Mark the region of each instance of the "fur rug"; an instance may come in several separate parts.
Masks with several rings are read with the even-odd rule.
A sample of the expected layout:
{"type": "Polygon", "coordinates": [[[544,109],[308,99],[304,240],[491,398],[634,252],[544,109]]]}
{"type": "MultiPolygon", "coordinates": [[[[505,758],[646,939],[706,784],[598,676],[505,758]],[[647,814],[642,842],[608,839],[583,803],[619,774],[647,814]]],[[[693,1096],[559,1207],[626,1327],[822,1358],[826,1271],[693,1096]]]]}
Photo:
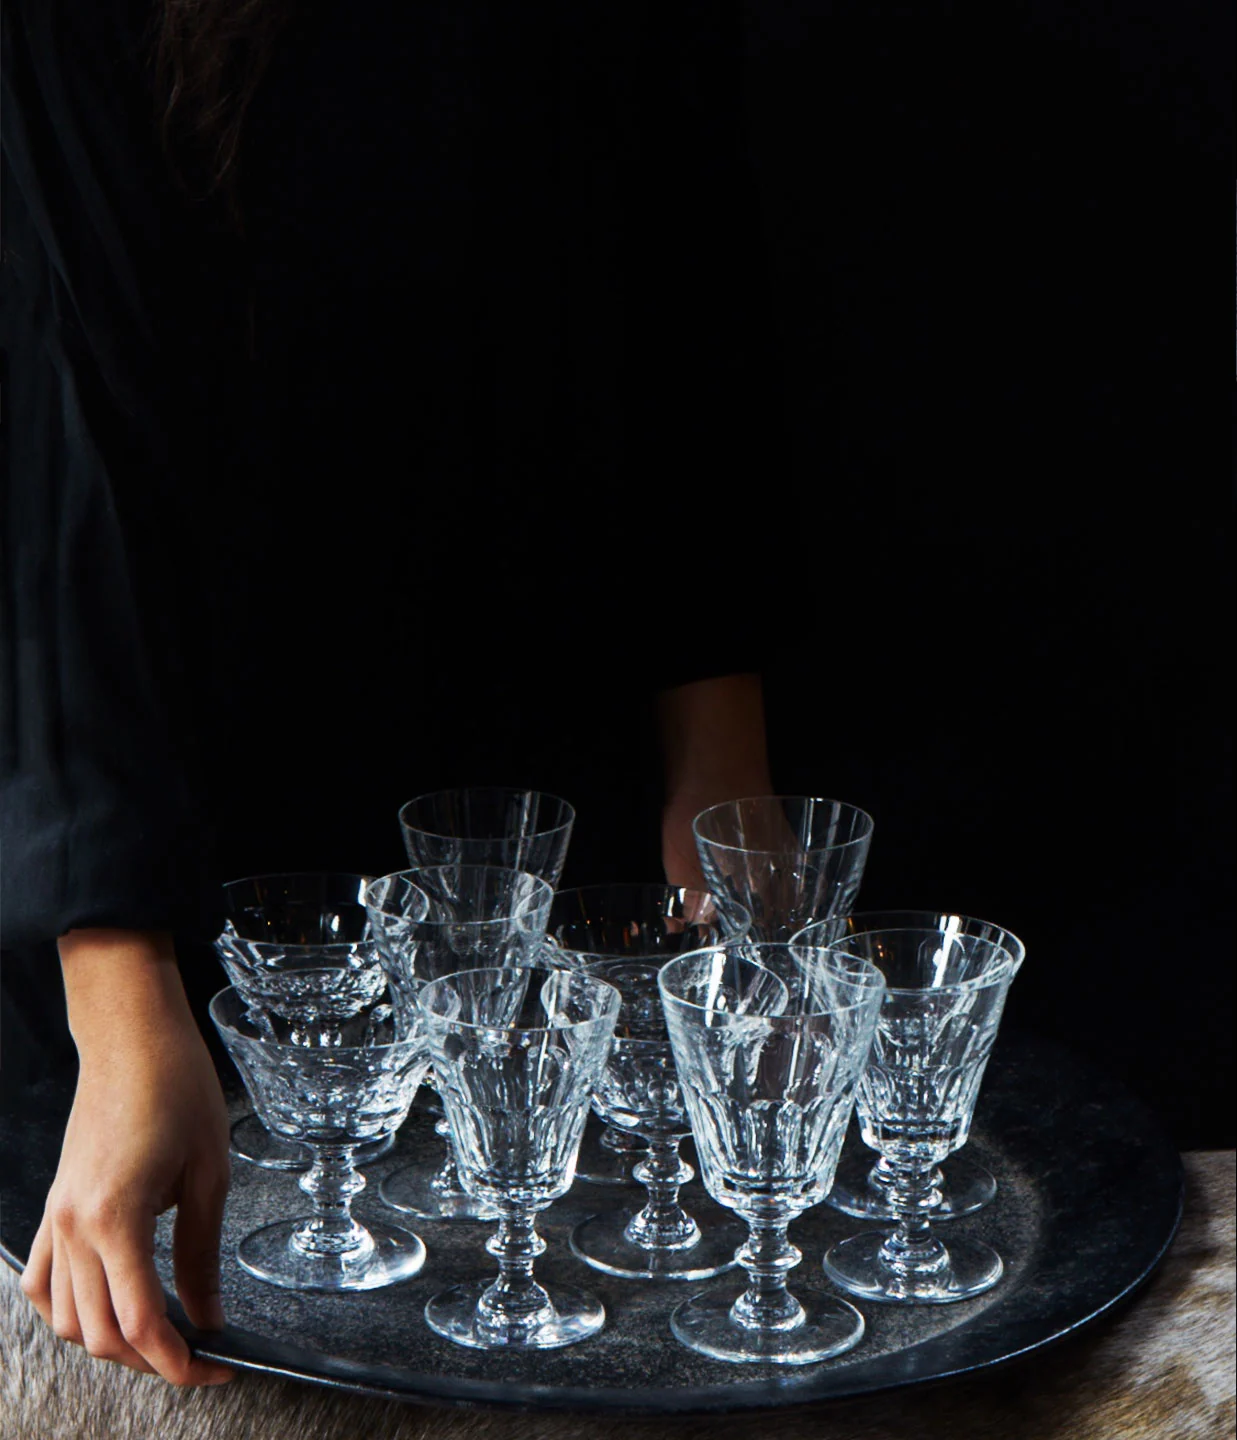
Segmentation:
{"type": "Polygon", "coordinates": [[[816,1408],[743,1417],[635,1420],[564,1414],[448,1410],[365,1399],[303,1383],[242,1373],[229,1385],[188,1392],[92,1357],[56,1339],[25,1300],[12,1273],[0,1264],[0,1440],[358,1440],[672,1440],[933,1440],[992,1440],[1213,1440],[1234,1433],[1234,1157],[1231,1151],[1186,1156],[1189,1185],[1185,1222],[1168,1259],[1138,1302],[1119,1318],[1066,1347],[979,1380],[816,1408]]]}

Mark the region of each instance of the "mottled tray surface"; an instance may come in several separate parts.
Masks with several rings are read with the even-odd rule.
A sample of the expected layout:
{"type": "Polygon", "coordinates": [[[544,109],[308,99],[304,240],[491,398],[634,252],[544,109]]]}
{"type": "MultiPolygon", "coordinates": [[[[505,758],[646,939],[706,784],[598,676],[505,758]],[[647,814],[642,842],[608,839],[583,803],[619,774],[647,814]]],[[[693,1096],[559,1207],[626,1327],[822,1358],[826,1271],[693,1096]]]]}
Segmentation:
{"type": "MultiPolygon", "coordinates": [[[[423,1322],[424,1302],[446,1285],[495,1273],[484,1246],[490,1226],[413,1221],[430,1257],[418,1277],[383,1291],[337,1297],[291,1293],[253,1280],[230,1258],[238,1239],[264,1220],[300,1211],[304,1200],[294,1177],[236,1162],[223,1233],[225,1332],[198,1337],[172,1300],[169,1308],[202,1353],[238,1364],[365,1392],[425,1401],[658,1413],[724,1411],[799,1404],[935,1380],[998,1363],[1060,1339],[1102,1314],[1139,1285],[1163,1256],[1180,1218],[1183,1184],[1181,1161],[1153,1117],[1127,1090],[1054,1046],[1006,1035],[999,1040],[983,1086],[968,1152],[996,1174],[1001,1191],[988,1209],[942,1230],[982,1236],[1003,1254],[1008,1272],[995,1289],[971,1302],[923,1309],[860,1303],[868,1331],[857,1348],[833,1360],[796,1370],[728,1365],[697,1356],[673,1341],[667,1321],[674,1304],[706,1287],[739,1288],[734,1274],[692,1284],[630,1283],[599,1274],[570,1256],[566,1235],[581,1217],[610,1206],[628,1207],[637,1192],[580,1185],[539,1218],[548,1247],[536,1270],[543,1282],[581,1284],[603,1298],[608,1326],[595,1340],[527,1357],[469,1351],[437,1338],[423,1322]]],[[[72,1090],[63,1084],[42,1086],[0,1109],[0,1245],[11,1262],[25,1259],[55,1167],[72,1090]]],[[[819,1264],[827,1244],[866,1226],[822,1205],[800,1218],[789,1232],[805,1258],[788,1278],[793,1292],[831,1291],[819,1264]]],[[[365,1168],[370,1187],[356,1200],[356,1214],[393,1217],[376,1195],[380,1178],[428,1144],[439,1154],[430,1116],[416,1108],[389,1156],[365,1168]]],[[[170,1291],[170,1215],[159,1223],[157,1264],[170,1291]]],[[[843,1164],[859,1175],[872,1157],[851,1136],[843,1164]]],[[[683,1190],[688,1209],[709,1204],[697,1180],[683,1190]]],[[[248,1109],[239,1090],[230,1096],[236,1116],[248,1109]]]]}

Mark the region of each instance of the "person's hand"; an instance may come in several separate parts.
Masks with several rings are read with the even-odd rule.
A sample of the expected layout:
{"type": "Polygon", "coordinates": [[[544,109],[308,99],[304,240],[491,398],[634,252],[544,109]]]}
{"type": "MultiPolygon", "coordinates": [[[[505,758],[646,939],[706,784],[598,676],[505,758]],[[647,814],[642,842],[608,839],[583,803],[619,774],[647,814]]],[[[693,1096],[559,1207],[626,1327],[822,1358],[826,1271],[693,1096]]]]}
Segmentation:
{"type": "Polygon", "coordinates": [[[91,1355],[119,1362],[182,1385],[222,1383],[234,1377],[226,1366],[192,1358],[187,1342],[167,1317],[165,1296],[153,1262],[156,1217],[175,1204],[173,1259],[176,1290],[190,1322],[200,1329],[219,1329],[224,1321],[219,1291],[219,1239],[229,1176],[227,1111],[213,1063],[187,1002],[168,938],[144,932],[73,931],[60,941],[70,1025],[79,1053],[79,1078],[57,1170],[20,1286],[57,1336],[84,1346],[91,1355]]]}

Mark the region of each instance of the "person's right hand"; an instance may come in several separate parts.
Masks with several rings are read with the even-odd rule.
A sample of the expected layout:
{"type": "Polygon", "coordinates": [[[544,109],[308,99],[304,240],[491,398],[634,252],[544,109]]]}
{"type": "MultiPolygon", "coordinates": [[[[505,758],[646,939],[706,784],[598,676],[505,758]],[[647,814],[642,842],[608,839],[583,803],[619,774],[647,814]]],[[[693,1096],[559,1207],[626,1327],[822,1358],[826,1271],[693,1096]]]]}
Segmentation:
{"type": "Polygon", "coordinates": [[[92,1354],[186,1385],[222,1383],[235,1373],[218,1363],[195,1359],[166,1314],[166,1300],[153,1260],[156,1216],[176,1204],[172,1259],[177,1293],[191,1323],[202,1329],[218,1329],[224,1324],[219,1292],[219,1240],[229,1176],[227,1111],[214,1065],[188,1005],[168,935],[103,929],[72,931],[59,942],[71,1028],[79,1053],[79,1078],[56,1173],[20,1286],[57,1336],[84,1346],[92,1354]]]}

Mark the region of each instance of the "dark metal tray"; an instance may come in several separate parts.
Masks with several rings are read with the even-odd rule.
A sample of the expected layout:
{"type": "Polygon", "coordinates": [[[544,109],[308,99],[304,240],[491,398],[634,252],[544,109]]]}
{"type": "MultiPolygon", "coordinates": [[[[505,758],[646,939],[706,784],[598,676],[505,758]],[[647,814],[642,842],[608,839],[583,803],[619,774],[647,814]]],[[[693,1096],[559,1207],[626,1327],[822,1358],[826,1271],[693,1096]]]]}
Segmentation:
{"type": "MultiPolygon", "coordinates": [[[[293,1293],[255,1281],[230,1258],[237,1241],[264,1219],[296,1213],[305,1201],[293,1177],[235,1161],[223,1236],[223,1292],[229,1324],[221,1334],[199,1335],[171,1298],[168,1310],[199,1353],[243,1367],[394,1398],[451,1404],[655,1413],[724,1412],[797,1405],[931,1381],[997,1364],[1062,1339],[1105,1313],[1144,1282],[1166,1251],[1180,1219],[1184,1179],[1179,1157],[1150,1111],[1124,1088],[1055,1046],[1007,1034],[999,1039],[980,1096],[968,1155],[992,1169],[1001,1189],[991,1207],[941,1230],[980,1235],[1006,1259],[1007,1274],[993,1290],[969,1303],[919,1308],[860,1303],[868,1333],[850,1353],[801,1369],[730,1365],[696,1356],[672,1339],[667,1318],[678,1301],[708,1286],[739,1290],[735,1273],[706,1282],[665,1284],[622,1281],[594,1272],[569,1254],[566,1235],[579,1218],[611,1206],[628,1207],[640,1191],[579,1185],[539,1218],[548,1247],[536,1266],[539,1279],[584,1285],[605,1301],[608,1327],[592,1341],[529,1356],[468,1351],[436,1337],[423,1322],[424,1303],[445,1285],[495,1273],[483,1246],[492,1226],[413,1221],[429,1252],[421,1274],[388,1290],[337,1297],[293,1293]]],[[[43,1085],[0,1106],[0,1253],[19,1268],[28,1252],[55,1169],[72,1090],[69,1080],[43,1085]]],[[[788,1276],[792,1291],[830,1290],[820,1264],[826,1245],[865,1226],[822,1204],[799,1219],[789,1232],[805,1258],[788,1276]]],[[[414,1108],[391,1154],[365,1168],[371,1184],[355,1201],[358,1216],[390,1214],[376,1195],[380,1178],[429,1143],[440,1154],[429,1114],[414,1108]]],[[[171,1293],[171,1215],[159,1221],[157,1264],[171,1293]]],[[[856,1175],[872,1158],[851,1136],[843,1163],[856,1175]]],[[[697,1180],[683,1191],[687,1207],[709,1205],[697,1180]]],[[[233,1075],[228,1076],[233,1114],[247,1109],[233,1075]]]]}

